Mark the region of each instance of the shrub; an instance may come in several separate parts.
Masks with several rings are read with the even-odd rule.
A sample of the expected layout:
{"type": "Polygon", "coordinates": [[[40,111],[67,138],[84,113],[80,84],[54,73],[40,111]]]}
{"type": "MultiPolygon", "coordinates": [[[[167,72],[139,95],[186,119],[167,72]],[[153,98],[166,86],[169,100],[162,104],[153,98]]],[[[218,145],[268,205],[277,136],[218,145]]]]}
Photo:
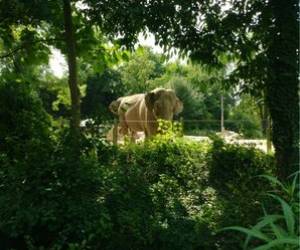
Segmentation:
{"type": "Polygon", "coordinates": [[[102,191],[102,177],[101,170],[98,166],[97,162],[88,156],[82,155],[79,161],[75,162],[68,155],[70,151],[66,145],[62,148],[58,147],[53,149],[55,151],[48,154],[41,155],[37,151],[35,156],[27,160],[12,162],[3,154],[1,155],[0,188],[1,193],[0,198],[0,230],[2,249],[8,249],[11,247],[18,249],[27,249],[29,243],[37,248],[42,246],[46,249],[64,249],[69,243],[78,243],[89,238],[91,242],[96,235],[99,245],[110,227],[109,217],[107,212],[101,201],[102,191]]]}
{"type": "Polygon", "coordinates": [[[273,172],[274,160],[271,155],[267,155],[261,151],[251,147],[245,147],[234,144],[226,144],[220,139],[214,139],[211,150],[208,155],[208,159],[210,166],[210,183],[217,191],[220,195],[226,198],[229,198],[236,194],[246,194],[243,192],[251,192],[256,189],[260,189],[264,190],[262,180],[256,178],[259,175],[273,172]]]}
{"type": "Polygon", "coordinates": [[[259,250],[276,249],[280,250],[283,249],[290,250],[295,249],[299,249],[300,244],[299,239],[299,234],[300,230],[299,225],[299,191],[299,172],[297,172],[290,183],[284,184],[279,181],[274,177],[270,176],[262,176],[269,180],[275,189],[266,195],[270,196],[273,199],[280,205],[277,209],[276,213],[268,214],[264,208],[264,215],[257,224],[249,229],[242,227],[229,227],[225,229],[236,230],[248,234],[244,244],[244,249],[249,249],[248,246],[253,242],[252,238],[258,239],[260,243],[256,248],[250,248],[253,249],[259,250]]]}
{"type": "MultiPolygon", "coordinates": [[[[209,184],[215,189],[223,211],[217,223],[219,228],[237,224],[245,226],[249,226],[258,215],[261,207],[263,198],[262,195],[270,186],[268,182],[257,177],[263,174],[273,173],[274,167],[274,161],[273,157],[253,148],[248,148],[230,144],[225,144],[221,139],[214,139],[213,146],[208,154],[209,174],[209,184]]],[[[241,237],[231,233],[223,232],[217,235],[218,240],[223,249],[240,249],[241,237]]]]}
{"type": "Polygon", "coordinates": [[[31,89],[29,84],[25,82],[11,81],[4,81],[0,81],[0,152],[4,152],[12,159],[17,159],[21,160],[27,157],[31,152],[35,152],[39,148],[47,148],[50,143],[49,137],[50,135],[50,118],[42,107],[41,101],[38,98],[36,93],[31,89]]]}
{"type": "Polygon", "coordinates": [[[114,162],[111,174],[107,181],[106,186],[110,188],[105,199],[105,203],[113,223],[112,240],[107,243],[107,249],[213,249],[205,246],[210,245],[212,230],[209,225],[209,218],[199,217],[199,211],[205,206],[206,199],[209,199],[209,195],[205,196],[207,173],[205,157],[208,146],[186,141],[181,138],[174,137],[172,133],[164,133],[153,140],[149,140],[142,144],[127,144],[120,148],[117,158],[110,162],[114,162]]]}
{"type": "Polygon", "coordinates": [[[240,237],[234,238],[231,233],[214,234],[219,228],[234,224],[247,225],[254,217],[254,210],[260,202],[259,193],[268,185],[252,177],[273,171],[270,167],[271,158],[258,151],[227,145],[215,140],[213,145],[188,141],[181,137],[183,131],[179,125],[161,122],[160,133],[154,138],[139,144],[126,143],[119,147],[111,146],[96,136],[98,132],[82,138],[80,155],[74,158],[68,142],[68,137],[63,130],[54,136],[49,119],[32,93],[16,84],[8,94],[16,93],[14,105],[8,105],[10,98],[0,100],[7,110],[1,112],[9,118],[0,122],[8,129],[1,135],[5,143],[0,152],[0,249],[49,249],[53,250],[68,249],[102,249],[106,250],[125,249],[201,249],[205,250],[224,249],[238,249],[240,237]],[[26,113],[31,116],[22,124],[26,113]],[[12,131],[8,126],[8,120],[12,126],[12,131]]]}
{"type": "Polygon", "coordinates": [[[0,209],[0,249],[36,249],[40,247],[47,249],[59,249],[64,248],[70,243],[80,243],[93,235],[97,235],[98,240],[101,241],[110,226],[108,214],[98,198],[101,197],[101,171],[96,160],[86,153],[82,153],[78,161],[74,161],[67,142],[61,137],[55,139],[51,132],[50,119],[43,109],[40,102],[35,94],[26,83],[14,82],[1,82],[0,87],[0,127],[0,209]]]}

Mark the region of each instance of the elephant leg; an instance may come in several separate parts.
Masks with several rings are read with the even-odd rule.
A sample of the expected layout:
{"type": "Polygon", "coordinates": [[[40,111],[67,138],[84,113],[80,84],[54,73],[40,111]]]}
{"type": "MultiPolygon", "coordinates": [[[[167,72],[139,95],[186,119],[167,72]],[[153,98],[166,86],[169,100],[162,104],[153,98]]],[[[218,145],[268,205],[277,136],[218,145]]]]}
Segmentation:
{"type": "Polygon", "coordinates": [[[155,122],[149,122],[147,125],[147,126],[144,132],[145,132],[145,137],[148,138],[149,138],[157,134],[158,124],[155,122]]]}
{"type": "Polygon", "coordinates": [[[146,123],[143,128],[144,136],[145,136],[145,140],[147,140],[150,136],[149,126],[147,125],[150,125],[146,123]]]}
{"type": "Polygon", "coordinates": [[[121,128],[120,131],[124,136],[129,134],[128,128],[129,130],[127,123],[126,123],[124,115],[120,115],[119,120],[119,124],[121,128]]]}
{"type": "Polygon", "coordinates": [[[130,132],[130,139],[132,143],[136,143],[136,132],[132,130],[130,132]]]}
{"type": "Polygon", "coordinates": [[[149,135],[147,131],[148,130],[144,130],[145,139],[149,137],[149,135]]]}

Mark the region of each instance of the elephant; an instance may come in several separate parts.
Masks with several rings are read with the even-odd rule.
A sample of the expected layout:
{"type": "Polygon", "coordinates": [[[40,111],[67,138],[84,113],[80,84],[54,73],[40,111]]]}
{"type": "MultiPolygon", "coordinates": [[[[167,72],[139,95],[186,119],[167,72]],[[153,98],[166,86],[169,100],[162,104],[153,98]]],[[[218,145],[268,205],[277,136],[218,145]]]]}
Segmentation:
{"type": "MultiPolygon", "coordinates": [[[[110,142],[114,142],[114,138],[112,137],[114,137],[113,132],[114,134],[114,127],[111,127],[109,131],[106,134],[106,140],[110,142]]],[[[122,128],[119,126],[117,126],[117,138],[116,138],[118,143],[122,141],[124,139],[124,135],[122,131],[122,128]]],[[[131,136],[132,141],[135,141],[140,139],[141,137],[141,135],[137,133],[132,133],[131,136]]]]}
{"type": "Polygon", "coordinates": [[[134,104],[140,99],[144,97],[144,94],[137,94],[133,95],[121,97],[116,100],[111,102],[109,106],[109,110],[113,113],[117,115],[120,115],[121,113],[125,113],[127,110],[129,108],[134,104]]]}
{"type": "MultiPolygon", "coordinates": [[[[144,97],[144,94],[137,94],[133,95],[121,97],[114,101],[113,100],[109,106],[109,109],[111,112],[119,117],[119,126],[120,128],[119,133],[121,133],[123,135],[129,135],[129,129],[125,121],[125,114],[129,108],[131,108],[136,102],[144,97]]],[[[130,131],[131,136],[133,137],[135,136],[133,131],[130,131]]]]}
{"type": "Polygon", "coordinates": [[[123,129],[128,135],[128,128],[132,133],[136,132],[143,131],[146,138],[150,137],[157,134],[158,126],[158,119],[172,120],[174,115],[180,113],[183,109],[183,105],[172,89],[157,88],[145,94],[139,94],[131,96],[126,97],[122,97],[111,103],[110,108],[112,112],[119,115],[120,121],[120,125],[123,129]]]}

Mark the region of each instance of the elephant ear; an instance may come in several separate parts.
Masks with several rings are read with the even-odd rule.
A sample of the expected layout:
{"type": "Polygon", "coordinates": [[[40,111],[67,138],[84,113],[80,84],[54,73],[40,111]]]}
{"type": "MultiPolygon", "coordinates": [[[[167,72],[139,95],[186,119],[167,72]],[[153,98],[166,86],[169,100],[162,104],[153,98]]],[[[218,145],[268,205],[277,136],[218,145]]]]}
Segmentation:
{"type": "Polygon", "coordinates": [[[174,113],[176,114],[180,114],[178,113],[182,112],[183,108],[183,104],[176,96],[176,100],[174,108],[174,113]]]}
{"type": "Polygon", "coordinates": [[[147,108],[151,110],[153,109],[155,100],[156,100],[156,94],[154,92],[150,92],[146,94],[145,97],[145,103],[147,108]]]}

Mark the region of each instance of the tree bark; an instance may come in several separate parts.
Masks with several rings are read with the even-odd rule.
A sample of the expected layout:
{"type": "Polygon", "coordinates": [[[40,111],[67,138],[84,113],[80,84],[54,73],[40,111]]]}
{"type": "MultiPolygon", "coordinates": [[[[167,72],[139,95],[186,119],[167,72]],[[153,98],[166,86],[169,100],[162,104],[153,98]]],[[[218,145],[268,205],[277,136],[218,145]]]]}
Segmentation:
{"type": "Polygon", "coordinates": [[[270,0],[270,6],[274,19],[274,25],[271,29],[272,34],[270,44],[268,51],[269,67],[269,75],[267,85],[267,101],[272,121],[272,130],[273,142],[275,149],[275,154],[277,165],[277,172],[279,177],[283,180],[299,169],[299,113],[298,70],[298,60],[297,54],[299,33],[297,18],[297,8],[298,4],[296,0],[270,0]]]}
{"type": "Polygon", "coordinates": [[[271,139],[272,135],[271,122],[272,122],[270,118],[269,112],[267,111],[268,112],[266,118],[266,139],[267,149],[267,153],[271,153],[272,149],[272,143],[271,139]]]}
{"type": "Polygon", "coordinates": [[[266,95],[265,90],[263,93],[263,101],[261,107],[261,111],[262,127],[263,135],[265,136],[266,140],[267,149],[267,153],[270,153],[272,149],[272,144],[271,139],[272,141],[271,135],[272,131],[271,126],[271,120],[270,116],[269,107],[267,106],[266,95]]]}
{"type": "Polygon", "coordinates": [[[65,41],[67,52],[67,58],[69,74],[69,78],[68,81],[70,90],[71,100],[71,120],[70,125],[72,136],[74,136],[74,140],[78,140],[75,138],[79,137],[80,131],[80,94],[77,81],[77,73],[76,50],[76,42],[74,34],[74,30],[72,20],[72,13],[70,0],[63,0],[64,25],[65,29],[65,41]]]}

